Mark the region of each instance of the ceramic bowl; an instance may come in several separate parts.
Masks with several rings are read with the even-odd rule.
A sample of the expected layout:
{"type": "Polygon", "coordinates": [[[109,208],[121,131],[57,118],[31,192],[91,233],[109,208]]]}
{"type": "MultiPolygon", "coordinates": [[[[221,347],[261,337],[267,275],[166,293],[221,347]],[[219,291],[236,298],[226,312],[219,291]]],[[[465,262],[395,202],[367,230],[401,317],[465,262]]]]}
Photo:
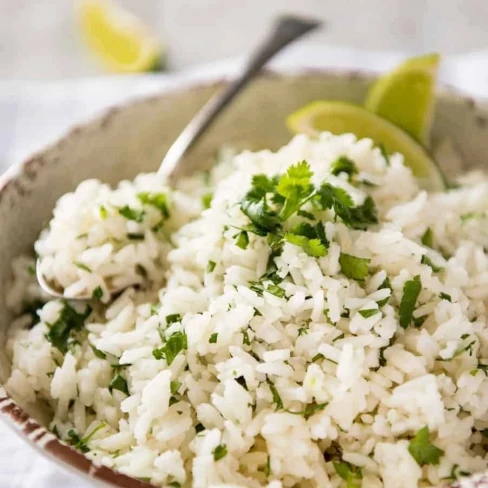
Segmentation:
{"type": "MultiPolygon", "coordinates": [[[[204,102],[222,86],[220,82],[190,85],[178,91],[165,93],[115,108],[90,123],[74,128],[56,143],[9,170],[0,180],[0,321],[0,344],[3,343],[11,318],[4,301],[11,261],[19,254],[30,251],[43,223],[50,218],[56,199],[86,178],[96,178],[114,185],[123,178],[132,178],[140,172],[155,171],[171,142],[204,102]]],[[[338,99],[361,103],[372,80],[371,76],[356,72],[308,72],[298,74],[264,73],[245,91],[209,132],[195,151],[192,164],[210,162],[218,147],[227,142],[245,146],[277,148],[291,138],[284,125],[285,116],[305,103],[318,99],[338,99]]],[[[81,454],[60,442],[42,426],[50,420],[40,405],[18,405],[10,398],[1,385],[9,375],[9,359],[0,351],[0,405],[1,417],[44,454],[62,465],[90,478],[95,484],[114,487],[141,488],[151,486],[143,482],[95,465],[81,454]]],[[[462,158],[463,168],[451,166],[445,170],[451,174],[464,169],[483,166],[488,152],[488,105],[461,95],[447,88],[439,90],[433,133],[434,140],[449,140],[462,158]]],[[[488,479],[482,476],[465,486],[488,486],[488,479]]]]}

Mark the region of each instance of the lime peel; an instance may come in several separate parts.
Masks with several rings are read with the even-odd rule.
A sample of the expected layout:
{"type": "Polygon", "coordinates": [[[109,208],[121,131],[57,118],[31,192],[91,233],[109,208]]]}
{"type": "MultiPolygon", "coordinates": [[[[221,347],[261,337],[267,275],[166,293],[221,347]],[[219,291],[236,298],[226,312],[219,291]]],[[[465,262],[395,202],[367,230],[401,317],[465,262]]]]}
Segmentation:
{"type": "Polygon", "coordinates": [[[439,191],[444,189],[446,185],[445,180],[439,168],[419,143],[401,129],[390,122],[376,115],[362,107],[343,101],[315,101],[305,106],[288,116],[286,122],[289,129],[295,133],[317,134],[317,132],[330,132],[336,135],[347,133],[353,133],[359,138],[370,138],[377,144],[383,144],[388,153],[400,153],[404,155],[406,166],[410,167],[415,175],[420,181],[421,186],[428,190],[439,191]]]}

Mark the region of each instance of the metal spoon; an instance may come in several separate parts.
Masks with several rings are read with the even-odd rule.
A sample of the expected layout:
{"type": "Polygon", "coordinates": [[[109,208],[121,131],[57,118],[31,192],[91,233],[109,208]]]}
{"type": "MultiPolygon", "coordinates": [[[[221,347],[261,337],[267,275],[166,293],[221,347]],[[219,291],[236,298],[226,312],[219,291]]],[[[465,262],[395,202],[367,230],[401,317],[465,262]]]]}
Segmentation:
{"type": "MultiPolygon", "coordinates": [[[[158,173],[167,177],[169,182],[174,183],[177,173],[186,154],[212,124],[217,117],[257,74],[268,61],[285,47],[308,32],[320,26],[322,22],[312,19],[306,19],[293,15],[283,15],[277,19],[268,37],[257,48],[251,56],[242,73],[220,93],[208,101],[193,118],[170,147],[161,164],[158,173]]],[[[40,260],[36,264],[36,277],[41,288],[46,294],[56,298],[68,298],[51,286],[45,279],[41,271],[40,260]]],[[[91,296],[68,297],[70,300],[83,301],[91,300],[91,296]]],[[[120,293],[128,286],[109,290],[112,296],[120,293]]]]}

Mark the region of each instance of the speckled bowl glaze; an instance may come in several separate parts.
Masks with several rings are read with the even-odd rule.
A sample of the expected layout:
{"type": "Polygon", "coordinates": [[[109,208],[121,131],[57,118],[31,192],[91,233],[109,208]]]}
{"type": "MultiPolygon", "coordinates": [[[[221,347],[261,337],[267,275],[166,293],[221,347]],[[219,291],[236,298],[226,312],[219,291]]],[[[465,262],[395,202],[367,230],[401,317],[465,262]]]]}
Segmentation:
{"type": "MultiPolygon", "coordinates": [[[[113,109],[94,121],[73,129],[56,143],[11,169],[0,178],[0,288],[0,344],[3,343],[11,318],[4,301],[11,260],[20,253],[30,251],[44,221],[49,219],[56,199],[86,178],[96,178],[114,185],[123,178],[132,178],[140,172],[155,171],[167,149],[179,132],[206,100],[220,88],[221,82],[203,84],[196,82],[179,89],[113,109]]],[[[244,146],[277,148],[291,137],[284,125],[285,116],[303,104],[318,99],[338,99],[361,103],[372,80],[371,75],[355,72],[309,72],[296,74],[264,72],[219,120],[197,148],[192,159],[193,167],[206,161],[210,163],[217,148],[223,143],[229,142],[244,146]]],[[[1,385],[9,375],[10,361],[0,349],[0,416],[33,446],[58,463],[90,478],[95,485],[108,487],[143,488],[151,485],[93,464],[81,454],[60,442],[42,426],[49,421],[40,405],[18,405],[10,398],[1,385]]],[[[434,140],[448,138],[462,157],[464,169],[481,167],[488,158],[488,104],[464,96],[448,88],[439,90],[433,134],[434,140]]],[[[480,487],[488,488],[488,475],[479,475],[454,486],[467,488],[480,487]]],[[[450,176],[461,168],[445,168],[450,176]]]]}

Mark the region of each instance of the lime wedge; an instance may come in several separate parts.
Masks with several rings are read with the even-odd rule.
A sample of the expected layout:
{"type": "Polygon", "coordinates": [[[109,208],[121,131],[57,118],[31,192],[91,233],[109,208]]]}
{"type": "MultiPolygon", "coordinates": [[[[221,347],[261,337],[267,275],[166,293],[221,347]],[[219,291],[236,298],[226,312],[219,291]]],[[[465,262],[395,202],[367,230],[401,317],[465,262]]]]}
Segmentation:
{"type": "Polygon", "coordinates": [[[140,20],[118,5],[107,0],[81,0],[77,14],[80,27],[84,40],[89,48],[99,59],[107,69],[114,72],[131,73],[155,70],[161,66],[164,53],[156,38],[140,20]]]}
{"type": "Polygon", "coordinates": [[[429,156],[423,147],[408,134],[390,122],[359,106],[340,101],[315,101],[301,108],[287,117],[286,123],[289,129],[295,133],[315,134],[319,132],[326,131],[338,135],[346,133],[353,133],[359,138],[370,138],[377,144],[382,144],[388,154],[397,152],[403,154],[405,159],[405,164],[411,168],[414,174],[420,181],[421,186],[427,190],[438,191],[445,189],[445,180],[440,170],[436,164],[429,156]]]}
{"type": "Polygon", "coordinates": [[[365,103],[366,108],[391,122],[404,130],[422,144],[428,145],[435,99],[435,87],[440,58],[439,54],[429,54],[422,56],[408,59],[393,71],[379,78],[369,90],[365,103]]]}

